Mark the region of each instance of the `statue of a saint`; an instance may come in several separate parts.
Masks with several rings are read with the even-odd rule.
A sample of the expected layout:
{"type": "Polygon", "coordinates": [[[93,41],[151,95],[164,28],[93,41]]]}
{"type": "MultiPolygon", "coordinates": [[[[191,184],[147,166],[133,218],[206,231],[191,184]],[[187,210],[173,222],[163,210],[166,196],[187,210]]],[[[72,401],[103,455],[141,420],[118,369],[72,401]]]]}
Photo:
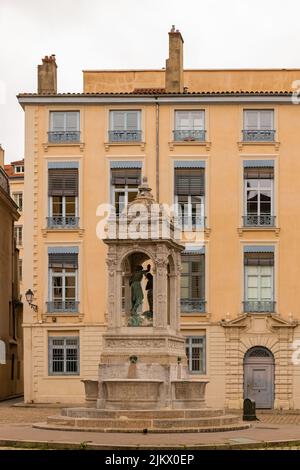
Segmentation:
{"type": "Polygon", "coordinates": [[[147,270],[143,270],[143,268],[141,265],[137,265],[135,273],[131,276],[129,283],[131,287],[131,311],[132,315],[136,316],[138,314],[138,310],[141,305],[142,305],[144,297],[141,282],[143,278],[143,275],[145,275],[150,272],[151,266],[149,265],[147,266],[147,270]]]}

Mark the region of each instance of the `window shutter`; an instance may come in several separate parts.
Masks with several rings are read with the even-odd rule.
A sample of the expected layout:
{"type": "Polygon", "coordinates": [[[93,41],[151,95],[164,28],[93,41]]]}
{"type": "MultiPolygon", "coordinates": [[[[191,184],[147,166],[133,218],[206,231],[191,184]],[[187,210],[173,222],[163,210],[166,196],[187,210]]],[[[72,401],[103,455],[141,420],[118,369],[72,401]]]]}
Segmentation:
{"type": "Polygon", "coordinates": [[[49,196],[78,196],[78,168],[66,168],[62,169],[48,169],[48,192],[49,196]]]}
{"type": "Polygon", "coordinates": [[[70,268],[77,269],[78,267],[78,254],[76,253],[49,253],[49,268],[70,268]]]}
{"type": "Polygon", "coordinates": [[[245,253],[244,256],[244,264],[247,266],[274,266],[274,253],[245,253]]]}
{"type": "Polygon", "coordinates": [[[51,131],[56,132],[63,132],[65,129],[65,113],[61,112],[52,112],[51,115],[51,124],[52,126],[51,131]]]}
{"type": "Polygon", "coordinates": [[[114,185],[128,185],[139,186],[141,183],[141,169],[133,169],[135,168],[129,169],[125,169],[121,168],[123,169],[111,169],[111,184],[114,185]]]}
{"type": "Polygon", "coordinates": [[[139,129],[139,125],[138,120],[139,122],[138,115],[138,111],[130,111],[126,113],[127,120],[126,124],[126,130],[137,130],[139,129]]]}
{"type": "Polygon", "coordinates": [[[69,131],[79,131],[79,113],[77,112],[67,112],[66,115],[66,130],[69,131]]]}
{"type": "Polygon", "coordinates": [[[204,169],[175,169],[175,182],[174,187],[175,191],[175,195],[179,196],[184,195],[188,195],[203,196],[205,191],[204,184],[204,169]]]}
{"type": "Polygon", "coordinates": [[[244,178],[247,179],[273,179],[274,177],[274,169],[273,167],[269,167],[257,168],[252,167],[250,168],[245,168],[244,171],[244,178]]]}

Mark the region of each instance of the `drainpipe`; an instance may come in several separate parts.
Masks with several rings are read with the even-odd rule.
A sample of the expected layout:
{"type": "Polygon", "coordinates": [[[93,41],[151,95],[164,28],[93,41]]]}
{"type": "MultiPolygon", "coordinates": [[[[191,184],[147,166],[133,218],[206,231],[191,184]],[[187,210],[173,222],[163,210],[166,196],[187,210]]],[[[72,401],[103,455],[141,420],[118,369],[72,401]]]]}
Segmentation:
{"type": "Polygon", "coordinates": [[[156,96],[155,100],[156,98],[156,201],[159,202],[159,104],[156,96]]]}

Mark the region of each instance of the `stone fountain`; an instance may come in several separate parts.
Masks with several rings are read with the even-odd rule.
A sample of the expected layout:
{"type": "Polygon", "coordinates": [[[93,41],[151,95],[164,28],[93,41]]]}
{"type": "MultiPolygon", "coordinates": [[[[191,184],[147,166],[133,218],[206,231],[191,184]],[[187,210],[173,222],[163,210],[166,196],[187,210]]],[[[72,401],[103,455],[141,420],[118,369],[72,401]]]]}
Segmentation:
{"type": "Polygon", "coordinates": [[[107,330],[103,338],[103,348],[100,359],[98,381],[84,380],[86,396],[86,408],[64,408],[61,417],[50,417],[45,427],[53,429],[86,429],[98,431],[120,430],[129,431],[169,432],[183,430],[195,432],[213,430],[240,429],[249,425],[242,425],[236,415],[226,415],[222,409],[208,409],[205,404],[205,392],[207,381],[189,374],[185,350],[185,341],[180,332],[180,287],[181,251],[185,248],[176,241],[173,219],[164,212],[161,205],[156,204],[145,179],[135,200],[128,207],[128,211],[116,220],[112,216],[108,222],[107,237],[104,241],[107,245],[108,289],[107,330]]]}

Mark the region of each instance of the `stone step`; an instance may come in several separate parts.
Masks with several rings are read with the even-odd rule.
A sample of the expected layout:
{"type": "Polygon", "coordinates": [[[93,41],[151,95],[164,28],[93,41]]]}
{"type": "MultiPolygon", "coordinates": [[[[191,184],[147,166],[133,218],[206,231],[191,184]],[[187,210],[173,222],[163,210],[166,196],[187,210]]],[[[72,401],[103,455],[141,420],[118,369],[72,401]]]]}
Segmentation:
{"type": "Polygon", "coordinates": [[[109,433],[137,433],[146,432],[150,434],[153,433],[197,433],[220,432],[224,432],[248,429],[248,428],[252,426],[248,423],[247,424],[240,421],[235,424],[225,425],[188,428],[158,428],[154,429],[144,428],[123,428],[119,426],[118,428],[108,428],[86,427],[82,428],[69,425],[65,424],[65,425],[56,424],[40,423],[42,424],[37,423],[33,425],[34,428],[47,430],[68,431],[102,432],[109,433]]]}
{"type": "Polygon", "coordinates": [[[179,410],[175,409],[165,410],[103,410],[87,408],[67,408],[62,410],[62,416],[77,418],[102,419],[121,419],[125,417],[129,419],[161,419],[196,418],[208,417],[212,416],[215,417],[224,415],[225,413],[223,409],[204,408],[202,409],[189,409],[179,410]]]}
{"type": "Polygon", "coordinates": [[[150,419],[143,416],[143,419],[133,418],[119,418],[115,419],[101,418],[84,418],[61,416],[48,417],[47,424],[52,425],[67,426],[67,427],[84,429],[87,428],[93,428],[98,430],[111,429],[137,429],[141,430],[146,429],[187,429],[200,428],[233,425],[239,423],[239,417],[235,415],[223,415],[219,416],[200,417],[188,418],[170,418],[164,419],[160,418],[150,419]]]}

